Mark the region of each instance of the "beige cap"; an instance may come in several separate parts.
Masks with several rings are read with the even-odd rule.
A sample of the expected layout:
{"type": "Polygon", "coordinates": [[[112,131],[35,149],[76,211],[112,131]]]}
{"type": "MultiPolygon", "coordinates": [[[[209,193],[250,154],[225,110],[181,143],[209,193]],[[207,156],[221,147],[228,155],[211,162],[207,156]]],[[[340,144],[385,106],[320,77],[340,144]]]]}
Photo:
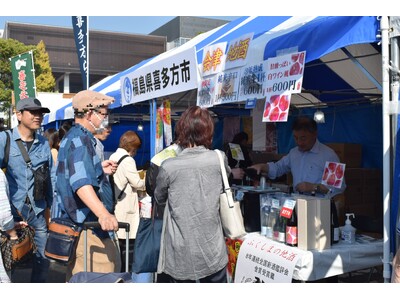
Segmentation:
{"type": "Polygon", "coordinates": [[[89,90],[85,90],[78,93],[74,96],[72,102],[73,109],[79,112],[84,112],[89,110],[96,109],[102,107],[107,106],[114,102],[115,100],[114,98],[95,91],[89,90]]]}

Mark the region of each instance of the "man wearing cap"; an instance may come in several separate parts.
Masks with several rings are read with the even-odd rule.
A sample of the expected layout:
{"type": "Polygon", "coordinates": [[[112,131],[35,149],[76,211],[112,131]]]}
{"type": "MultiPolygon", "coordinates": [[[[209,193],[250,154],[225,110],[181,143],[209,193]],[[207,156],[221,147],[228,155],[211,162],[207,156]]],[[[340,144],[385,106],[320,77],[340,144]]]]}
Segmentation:
{"type": "MultiPolygon", "coordinates": [[[[108,115],[108,105],[114,102],[113,98],[94,91],[84,90],[74,96],[72,102],[75,118],[75,124],[68,132],[61,142],[58,155],[58,164],[56,172],[56,185],[58,201],[62,202],[65,210],[63,216],[80,225],[86,221],[98,221],[102,229],[88,229],[88,235],[87,248],[91,250],[87,256],[87,270],[100,273],[119,272],[121,267],[121,261],[115,238],[114,231],[118,229],[118,222],[113,214],[114,206],[111,187],[105,175],[116,172],[117,164],[109,160],[102,161],[96,153],[96,140],[94,135],[103,129],[108,115]]],[[[84,236],[82,233],[79,239],[74,258],[68,265],[66,281],[73,275],[84,270],[83,252],[87,250],[84,248],[84,236]]]]}
{"type": "Polygon", "coordinates": [[[48,108],[42,107],[41,102],[35,98],[20,99],[16,107],[16,116],[18,120],[18,125],[9,132],[10,138],[10,144],[9,153],[5,150],[7,141],[7,137],[6,132],[0,132],[0,161],[2,166],[8,156],[8,162],[6,166],[6,176],[9,184],[11,207],[15,219],[19,219],[19,213],[35,230],[35,243],[37,247],[37,251],[34,256],[31,277],[31,282],[45,282],[47,277],[49,265],[49,260],[45,257],[44,252],[45,245],[47,238],[47,227],[44,212],[46,208],[51,206],[52,200],[52,186],[49,175],[44,184],[45,188],[43,193],[35,193],[34,182],[34,171],[40,168],[45,169],[52,168],[53,163],[48,141],[36,131],[42,126],[43,114],[50,112],[48,108]],[[24,160],[20,146],[25,148],[30,160],[28,163],[24,160]]]}

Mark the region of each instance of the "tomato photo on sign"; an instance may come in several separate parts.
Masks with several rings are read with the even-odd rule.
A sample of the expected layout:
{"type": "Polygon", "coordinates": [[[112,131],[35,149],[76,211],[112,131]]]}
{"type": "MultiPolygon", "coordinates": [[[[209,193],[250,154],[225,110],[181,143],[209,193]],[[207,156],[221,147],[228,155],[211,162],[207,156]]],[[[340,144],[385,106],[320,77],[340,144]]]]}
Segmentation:
{"type": "Polygon", "coordinates": [[[330,172],[335,172],[335,171],[337,164],[333,162],[330,162],[328,165],[328,170],[329,168],[330,172]]]}
{"type": "Polygon", "coordinates": [[[288,95],[282,95],[280,98],[279,103],[279,107],[281,110],[282,111],[286,111],[288,109],[289,105],[289,99],[288,95]]]}
{"type": "Polygon", "coordinates": [[[343,177],[344,173],[343,166],[340,164],[338,164],[336,170],[336,172],[335,173],[337,178],[340,179],[343,177]]]}
{"type": "Polygon", "coordinates": [[[333,172],[330,176],[329,174],[329,177],[327,181],[327,184],[331,186],[333,186],[335,184],[336,178],[335,174],[333,172]]]}
{"type": "Polygon", "coordinates": [[[292,62],[296,62],[298,60],[299,56],[298,52],[297,54],[293,54],[291,60],[292,58],[292,62]]]}
{"type": "Polygon", "coordinates": [[[341,179],[337,179],[339,180],[336,180],[334,186],[338,188],[340,188],[341,184],[342,184],[342,180],[341,179]]]}
{"type": "Polygon", "coordinates": [[[263,116],[265,118],[267,118],[270,112],[271,106],[272,105],[268,102],[267,104],[266,102],[266,105],[263,116]]]}
{"type": "Polygon", "coordinates": [[[272,97],[271,95],[270,102],[273,106],[277,106],[279,105],[280,97],[279,95],[273,95],[272,97]]]}
{"type": "Polygon", "coordinates": [[[281,112],[279,116],[279,121],[286,121],[287,119],[287,113],[285,112],[281,112]]]}
{"type": "Polygon", "coordinates": [[[300,73],[301,67],[299,63],[297,62],[293,64],[290,69],[289,74],[289,75],[293,76],[291,75],[298,75],[300,73]]]}
{"type": "Polygon", "coordinates": [[[299,61],[303,66],[304,62],[305,54],[303,51],[302,53],[300,53],[299,61]]]}
{"type": "Polygon", "coordinates": [[[329,171],[329,169],[327,168],[325,168],[323,176],[323,180],[326,181],[328,177],[329,171]]]}
{"type": "Polygon", "coordinates": [[[275,107],[270,114],[269,118],[270,118],[271,121],[277,121],[279,119],[279,115],[280,111],[278,107],[275,107]]]}

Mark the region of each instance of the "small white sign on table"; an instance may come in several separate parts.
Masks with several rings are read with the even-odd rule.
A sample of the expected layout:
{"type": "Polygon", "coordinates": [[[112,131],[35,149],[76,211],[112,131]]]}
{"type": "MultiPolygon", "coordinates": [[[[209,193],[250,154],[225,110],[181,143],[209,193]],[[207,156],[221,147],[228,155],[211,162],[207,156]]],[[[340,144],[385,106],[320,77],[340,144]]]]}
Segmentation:
{"type": "Polygon", "coordinates": [[[235,283],[289,283],[292,281],[293,273],[296,263],[304,253],[296,247],[289,247],[283,244],[275,242],[259,235],[260,234],[249,234],[242,243],[238,257],[235,274],[235,283]]]}

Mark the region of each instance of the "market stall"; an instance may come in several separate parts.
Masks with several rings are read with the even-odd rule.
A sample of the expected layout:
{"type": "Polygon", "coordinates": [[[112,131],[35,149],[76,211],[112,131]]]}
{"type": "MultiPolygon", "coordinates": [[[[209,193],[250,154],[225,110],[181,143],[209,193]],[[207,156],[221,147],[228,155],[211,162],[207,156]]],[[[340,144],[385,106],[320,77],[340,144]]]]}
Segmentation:
{"type": "MultiPolygon", "coordinates": [[[[249,39],[251,43],[247,49],[247,61],[240,67],[255,66],[288,53],[305,53],[303,77],[297,94],[292,95],[293,105],[299,98],[308,101],[314,106],[345,100],[349,102],[360,103],[369,105],[377,103],[382,113],[383,131],[381,121],[368,123],[380,128],[384,143],[382,149],[384,177],[383,201],[385,221],[384,244],[384,278],[390,278],[389,248],[391,233],[389,223],[390,208],[389,203],[391,189],[390,182],[390,173],[391,165],[389,151],[390,146],[389,129],[389,114],[397,113],[388,106],[389,96],[388,18],[366,17],[242,17],[221,27],[198,36],[182,46],[148,60],[114,76],[94,89],[112,96],[124,107],[151,99],[150,117],[155,127],[155,107],[160,104],[163,96],[171,96],[172,113],[185,109],[189,103],[194,104],[207,93],[197,93],[194,98],[186,98],[175,101],[172,96],[190,88],[202,91],[202,80],[210,75],[200,71],[207,53],[211,48],[219,45],[227,50],[236,43],[249,39]],[[168,81],[164,87],[156,90],[148,89],[139,89],[134,85],[147,76],[166,69],[170,79],[180,79],[168,81]],[[382,52],[378,43],[382,42],[382,52]]],[[[261,120],[253,123],[253,148],[265,143],[265,129],[260,126],[264,109],[251,108],[253,120],[261,120]]],[[[237,108],[246,109],[243,103],[252,98],[263,99],[255,92],[250,95],[235,98],[229,97],[219,98],[218,106],[226,110],[237,108]]],[[[155,130],[152,130],[150,140],[155,140],[155,130]]],[[[240,71],[238,77],[242,79],[244,73],[240,71]]],[[[235,86],[240,90],[240,79],[235,86]]],[[[346,122],[353,124],[350,117],[346,122]]],[[[392,218],[392,225],[396,221],[392,218]]],[[[397,100],[395,95],[392,99],[397,100]]]]}

